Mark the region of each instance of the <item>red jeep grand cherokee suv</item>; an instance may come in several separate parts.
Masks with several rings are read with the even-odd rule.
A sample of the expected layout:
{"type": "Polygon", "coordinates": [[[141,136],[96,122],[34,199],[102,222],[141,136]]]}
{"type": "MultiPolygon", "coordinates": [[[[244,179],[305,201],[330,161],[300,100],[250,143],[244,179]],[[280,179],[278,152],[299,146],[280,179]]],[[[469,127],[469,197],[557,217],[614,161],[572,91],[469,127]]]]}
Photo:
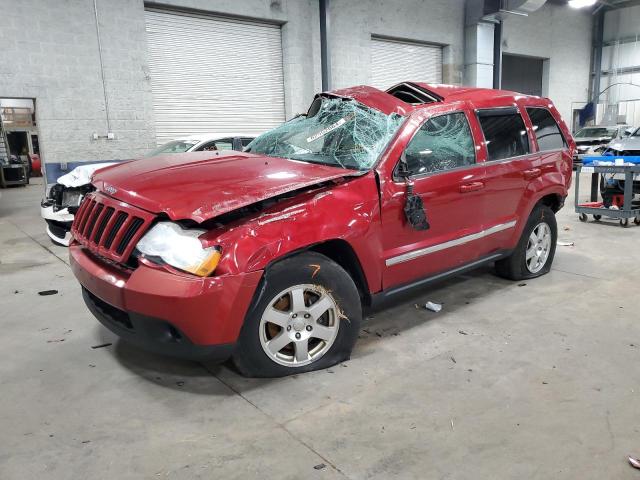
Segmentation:
{"type": "Polygon", "coordinates": [[[244,152],[205,152],[144,159],[103,169],[92,178],[97,190],[83,200],[72,227],[75,240],[70,250],[71,263],[89,309],[108,328],[127,341],[156,352],[197,359],[232,359],[241,373],[252,376],[279,376],[327,367],[348,358],[358,335],[363,307],[434,280],[494,261],[498,275],[513,279],[533,278],[550,271],[558,233],[554,213],[562,207],[571,179],[574,140],[549,99],[493,90],[403,82],[385,92],[369,87],[356,87],[317,95],[308,112],[255,139],[244,152]]]}

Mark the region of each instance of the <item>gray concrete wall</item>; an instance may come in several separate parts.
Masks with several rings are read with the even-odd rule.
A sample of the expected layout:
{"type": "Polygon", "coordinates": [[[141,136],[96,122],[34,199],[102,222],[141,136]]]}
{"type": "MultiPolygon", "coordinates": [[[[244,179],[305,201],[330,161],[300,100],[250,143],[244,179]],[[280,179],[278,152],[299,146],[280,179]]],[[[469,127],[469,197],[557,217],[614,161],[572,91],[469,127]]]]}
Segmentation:
{"type": "MultiPolygon", "coordinates": [[[[116,135],[114,140],[92,140],[92,134],[106,135],[108,129],[94,13],[92,0],[0,0],[0,97],[35,97],[41,152],[44,161],[51,164],[104,159],[126,159],[141,155],[155,145],[154,121],[148,63],[143,0],[98,0],[99,27],[103,53],[104,74],[111,131],[116,135]]],[[[320,62],[318,2],[314,0],[169,0],[161,3],[167,6],[202,10],[220,14],[248,16],[282,24],[283,66],[285,85],[285,105],[287,118],[306,109],[314,93],[320,90],[320,62]]]]}
{"type": "Polygon", "coordinates": [[[592,16],[587,10],[577,10],[554,4],[547,3],[544,7],[526,17],[510,16],[505,19],[503,34],[503,52],[507,53],[548,59],[545,66],[545,75],[548,79],[543,86],[543,94],[550,97],[567,123],[571,125],[572,102],[587,102],[589,93],[589,80],[591,56],[592,16]]]}
{"type": "Polygon", "coordinates": [[[464,0],[405,0],[401,2],[392,2],[381,0],[332,0],[330,9],[331,35],[332,87],[336,88],[369,83],[371,67],[371,59],[370,44],[372,35],[385,36],[430,43],[445,45],[443,63],[443,77],[444,83],[462,84],[463,64],[464,18],[464,0]]]}
{"type": "Polygon", "coordinates": [[[118,0],[109,2],[108,10],[103,2],[99,2],[100,26],[104,52],[104,68],[112,131],[117,135],[115,140],[90,140],[93,132],[104,135],[108,132],[93,5],[91,0],[46,1],[42,0],[0,0],[0,97],[35,97],[41,154],[47,162],[69,162],[79,160],[126,158],[142,153],[153,145],[154,131],[151,103],[151,92],[148,77],[144,20],[141,15],[142,1],[118,0]]]}

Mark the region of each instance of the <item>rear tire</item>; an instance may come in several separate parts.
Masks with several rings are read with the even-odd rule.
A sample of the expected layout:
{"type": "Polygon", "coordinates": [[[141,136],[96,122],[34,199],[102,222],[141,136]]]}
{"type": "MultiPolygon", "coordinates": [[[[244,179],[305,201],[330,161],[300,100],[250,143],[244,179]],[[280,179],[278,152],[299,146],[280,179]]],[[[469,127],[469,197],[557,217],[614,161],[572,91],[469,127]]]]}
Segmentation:
{"type": "Polygon", "coordinates": [[[342,267],[323,255],[313,252],[306,252],[283,260],[267,268],[247,315],[232,360],[241,374],[251,377],[278,377],[326,368],[348,359],[358,336],[362,313],[360,297],[354,281],[342,267]]]}
{"type": "Polygon", "coordinates": [[[499,276],[513,280],[519,280],[536,278],[549,272],[554,258],[557,240],[557,225],[554,212],[546,205],[538,204],[533,210],[528,219],[519,242],[510,256],[495,262],[496,272],[499,276]]]}

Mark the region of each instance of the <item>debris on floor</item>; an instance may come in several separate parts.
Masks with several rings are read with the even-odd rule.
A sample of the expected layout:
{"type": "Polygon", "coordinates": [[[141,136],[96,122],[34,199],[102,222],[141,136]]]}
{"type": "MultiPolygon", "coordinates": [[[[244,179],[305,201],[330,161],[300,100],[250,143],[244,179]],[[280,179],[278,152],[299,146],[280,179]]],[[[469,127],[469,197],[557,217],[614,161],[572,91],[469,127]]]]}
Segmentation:
{"type": "Polygon", "coordinates": [[[47,343],[56,343],[63,342],[66,340],[63,338],[61,339],[55,339],[47,340],[47,343]]]}
{"type": "Polygon", "coordinates": [[[326,464],[322,463],[321,464],[315,465],[313,468],[316,470],[320,470],[326,468],[326,464]]]}
{"type": "Polygon", "coordinates": [[[468,333],[462,330],[459,330],[458,333],[462,335],[468,335],[468,333]]]}
{"type": "Polygon", "coordinates": [[[424,308],[433,312],[440,312],[442,309],[442,304],[440,304],[429,301],[424,306],[424,308]]]}
{"type": "Polygon", "coordinates": [[[576,244],[573,242],[557,241],[557,245],[560,246],[573,246],[576,244]]]}
{"type": "Polygon", "coordinates": [[[451,356],[450,358],[453,363],[457,363],[456,359],[454,358],[456,357],[451,356]]]}
{"type": "Polygon", "coordinates": [[[518,287],[522,287],[528,285],[525,283],[522,283],[518,284],[518,287]]]}
{"type": "Polygon", "coordinates": [[[95,345],[90,348],[94,349],[97,349],[107,347],[112,345],[112,343],[105,343],[103,344],[95,345]]]}
{"type": "Polygon", "coordinates": [[[40,291],[39,290],[38,295],[42,296],[46,296],[53,295],[58,293],[58,290],[43,290],[45,291],[40,291]]]}
{"type": "Polygon", "coordinates": [[[636,458],[630,456],[629,455],[628,460],[631,465],[632,466],[637,469],[640,469],[640,460],[636,458]]]}

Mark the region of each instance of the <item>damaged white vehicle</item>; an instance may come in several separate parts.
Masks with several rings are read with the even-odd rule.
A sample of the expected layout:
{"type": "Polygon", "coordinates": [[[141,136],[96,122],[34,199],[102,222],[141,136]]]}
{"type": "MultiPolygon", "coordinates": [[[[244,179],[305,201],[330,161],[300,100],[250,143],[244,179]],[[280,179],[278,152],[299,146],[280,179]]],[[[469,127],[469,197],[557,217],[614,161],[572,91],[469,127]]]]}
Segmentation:
{"type": "MultiPolygon", "coordinates": [[[[83,197],[95,188],[91,185],[91,177],[98,170],[121,162],[103,162],[79,166],[68,173],[59,177],[56,184],[51,187],[41,203],[41,215],[47,225],[47,234],[55,245],[69,246],[71,235],[70,231],[74,216],[83,197]]],[[[235,150],[240,151],[254,139],[250,135],[240,135],[224,137],[219,135],[205,134],[199,134],[167,142],[145,155],[147,157],[187,152],[235,150]]]]}
{"type": "Polygon", "coordinates": [[[54,243],[63,246],[68,246],[71,239],[71,226],[78,207],[84,195],[94,189],[90,183],[91,177],[95,171],[108,166],[118,164],[114,162],[96,163],[77,167],[70,172],[58,178],[57,183],[52,186],[47,196],[41,203],[41,215],[47,225],[47,234],[54,243]]]}

